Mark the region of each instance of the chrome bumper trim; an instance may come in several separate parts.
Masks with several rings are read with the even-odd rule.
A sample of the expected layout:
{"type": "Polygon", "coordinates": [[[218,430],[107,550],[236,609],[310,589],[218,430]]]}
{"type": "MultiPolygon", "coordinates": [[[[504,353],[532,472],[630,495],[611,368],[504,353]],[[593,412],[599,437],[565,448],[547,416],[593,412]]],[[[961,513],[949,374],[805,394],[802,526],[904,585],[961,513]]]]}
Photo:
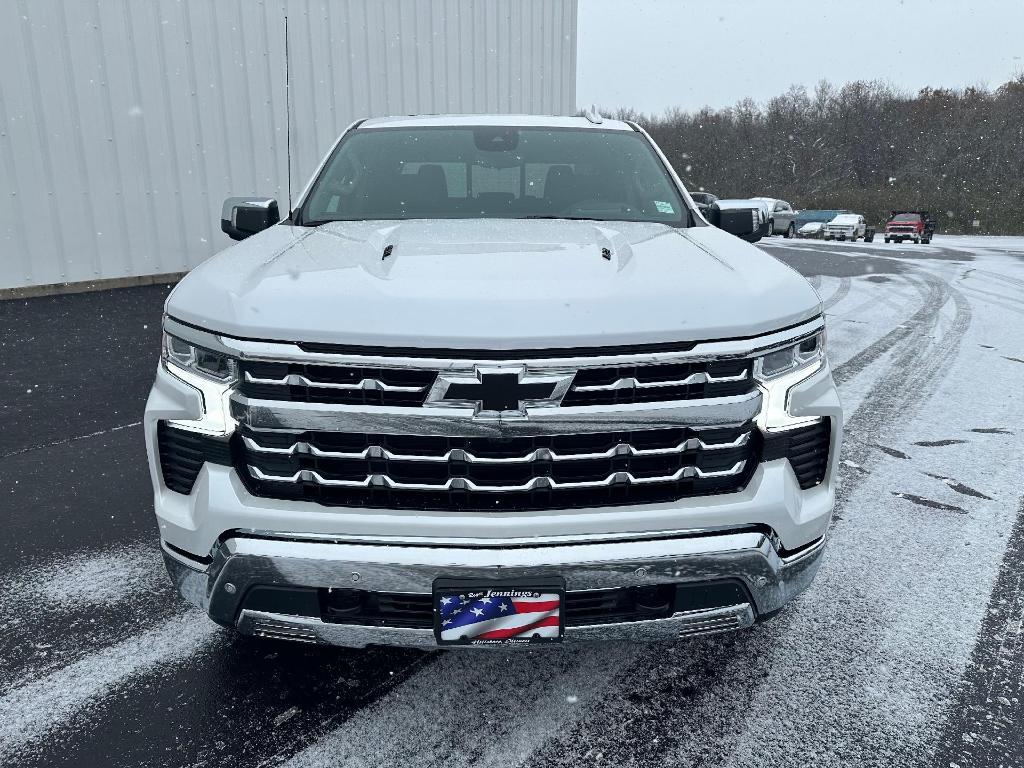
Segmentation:
{"type": "Polygon", "coordinates": [[[697,437],[688,438],[675,446],[661,448],[639,449],[628,443],[621,443],[605,451],[589,453],[560,453],[548,448],[539,448],[521,456],[499,458],[475,455],[463,449],[452,449],[442,454],[400,454],[375,444],[357,452],[350,452],[325,450],[302,440],[283,448],[263,446],[249,436],[241,437],[247,449],[257,453],[285,455],[308,454],[318,457],[327,458],[361,460],[369,458],[383,458],[397,461],[446,463],[452,461],[486,464],[517,464],[545,460],[557,462],[599,459],[625,455],[641,457],[682,453],[695,450],[714,451],[742,447],[749,441],[751,434],[748,430],[732,441],[720,443],[707,443],[697,437]]]}
{"type": "MultiPolygon", "coordinates": [[[[250,586],[347,587],[379,592],[431,593],[434,580],[441,576],[487,579],[534,578],[557,575],[564,579],[568,590],[575,591],[737,578],[743,581],[753,599],[749,616],[722,630],[748,625],[756,615],[777,611],[808,586],[817,570],[825,545],[824,537],[791,557],[780,557],[769,536],[758,532],[733,532],[669,539],[572,544],[541,547],[503,548],[497,541],[491,548],[469,549],[340,543],[239,537],[226,539],[215,548],[211,565],[200,571],[165,549],[165,563],[178,590],[186,600],[207,612],[218,623],[254,632],[252,611],[242,611],[242,600],[250,586]]],[[[423,645],[415,631],[327,624],[316,617],[284,617],[271,614],[265,618],[316,641],[358,646],[370,643],[423,645]]],[[[682,636],[697,617],[686,614],[611,629],[609,624],[574,628],[575,639],[640,638],[659,634],[667,623],[669,636],[682,636]]],[[[719,631],[720,615],[700,617],[711,631],[719,631]]]]}
{"type": "Polygon", "coordinates": [[[350,383],[342,382],[326,382],[313,380],[303,374],[288,374],[279,379],[255,377],[247,370],[244,375],[245,382],[261,385],[292,386],[300,386],[347,391],[375,391],[413,393],[424,392],[428,386],[406,386],[392,385],[373,378],[364,378],[357,382],[350,383]]]}
{"type": "Polygon", "coordinates": [[[414,483],[397,481],[384,474],[371,474],[360,480],[337,479],[327,478],[314,470],[301,469],[290,475],[268,475],[255,466],[248,465],[247,469],[254,478],[261,481],[284,483],[311,482],[326,487],[365,488],[386,488],[400,490],[439,491],[462,490],[487,493],[504,493],[528,491],[536,489],[579,489],[609,487],[613,485],[639,485],[668,483],[690,478],[707,479],[740,475],[746,465],[746,460],[741,460],[728,469],[709,471],[690,465],[682,467],[669,475],[643,476],[638,477],[629,472],[614,472],[602,479],[577,481],[559,481],[549,476],[537,476],[524,483],[516,485],[494,485],[480,484],[463,477],[449,477],[444,483],[414,483]]]}
{"type": "Polygon", "coordinates": [[[232,414],[238,422],[253,430],[354,432],[376,434],[463,436],[525,436],[592,433],[636,429],[739,427],[753,420],[761,410],[761,392],[756,390],[743,395],[701,400],[607,406],[586,406],[530,409],[527,418],[515,417],[491,419],[474,419],[474,408],[426,407],[413,408],[380,406],[370,409],[360,406],[280,401],[249,398],[236,392],[231,396],[232,414]]]}
{"type": "Polygon", "coordinates": [[[685,386],[697,383],[723,383],[744,381],[748,378],[748,373],[745,369],[741,374],[735,375],[716,376],[703,372],[696,372],[682,379],[657,381],[645,381],[632,377],[623,377],[610,384],[594,385],[575,385],[571,387],[572,391],[579,392],[604,392],[625,389],[648,389],[685,386]]]}
{"type": "MultiPolygon", "coordinates": [[[[377,627],[328,623],[306,617],[242,610],[236,628],[244,634],[309,643],[353,647],[384,645],[437,649],[434,632],[428,629],[377,627]]],[[[567,627],[562,640],[566,643],[624,641],[665,641],[742,629],[755,623],[755,613],[749,602],[716,609],[677,613],[665,619],[567,627]]],[[[457,646],[445,646],[451,650],[480,649],[537,648],[529,645],[513,646],[457,646]]]]}

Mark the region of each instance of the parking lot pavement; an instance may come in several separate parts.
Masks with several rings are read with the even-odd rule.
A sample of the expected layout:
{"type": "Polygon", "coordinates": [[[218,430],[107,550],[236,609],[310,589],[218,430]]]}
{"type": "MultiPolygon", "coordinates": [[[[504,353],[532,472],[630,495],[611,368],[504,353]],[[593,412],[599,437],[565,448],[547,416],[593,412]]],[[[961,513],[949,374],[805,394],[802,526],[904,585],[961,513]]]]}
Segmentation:
{"type": "Polygon", "coordinates": [[[761,243],[764,250],[802,272],[819,291],[828,316],[829,354],[849,422],[841,460],[841,489],[828,554],[814,586],[780,617],[741,633],[657,646],[614,644],[552,650],[466,654],[384,649],[348,651],[234,637],[184,606],[168,587],[158,555],[139,420],[157,353],[164,286],[0,303],[0,525],[0,764],[24,766],[625,765],[1002,766],[1024,763],[1022,617],[1024,413],[1019,396],[1024,369],[1024,238],[938,238],[929,246],[792,241],[776,237],[761,243]]]}

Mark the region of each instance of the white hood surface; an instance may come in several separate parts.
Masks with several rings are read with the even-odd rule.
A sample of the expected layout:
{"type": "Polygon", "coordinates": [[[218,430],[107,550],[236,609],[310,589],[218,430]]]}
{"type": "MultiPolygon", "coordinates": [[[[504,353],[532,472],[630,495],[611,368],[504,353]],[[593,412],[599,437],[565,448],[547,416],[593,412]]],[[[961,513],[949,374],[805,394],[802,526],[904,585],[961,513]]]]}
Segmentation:
{"type": "Polygon", "coordinates": [[[504,219],[333,222],[316,228],[275,226],[216,255],[188,274],[169,296],[166,308],[171,317],[202,328],[240,338],[367,346],[484,349],[498,350],[630,345],[746,337],[772,332],[820,314],[820,300],[811,286],[793,270],[749,244],[712,226],[678,229],[655,223],[504,219]]]}

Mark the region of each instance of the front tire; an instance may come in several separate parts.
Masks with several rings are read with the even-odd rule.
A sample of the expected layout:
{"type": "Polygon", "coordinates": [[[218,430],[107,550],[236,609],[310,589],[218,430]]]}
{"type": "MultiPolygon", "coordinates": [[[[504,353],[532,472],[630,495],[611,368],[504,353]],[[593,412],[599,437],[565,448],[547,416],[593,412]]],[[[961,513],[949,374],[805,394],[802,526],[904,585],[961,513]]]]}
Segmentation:
{"type": "Polygon", "coordinates": [[[795,224],[791,223],[790,224],[786,231],[784,236],[788,239],[794,237],[796,233],[795,224]]]}
{"type": "Polygon", "coordinates": [[[887,237],[883,239],[885,243],[888,244],[891,242],[891,239],[887,237]]]}

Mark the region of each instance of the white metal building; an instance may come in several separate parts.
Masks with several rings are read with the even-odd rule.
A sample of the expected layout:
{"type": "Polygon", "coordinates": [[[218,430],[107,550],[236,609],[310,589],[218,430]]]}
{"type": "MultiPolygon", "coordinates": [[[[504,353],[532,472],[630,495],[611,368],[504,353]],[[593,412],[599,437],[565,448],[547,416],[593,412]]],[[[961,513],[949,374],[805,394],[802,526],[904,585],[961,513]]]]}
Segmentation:
{"type": "Polygon", "coordinates": [[[393,114],[456,112],[572,114],[575,110],[577,0],[175,0],[66,2],[62,0],[3,0],[0,4],[0,295],[13,289],[181,273],[231,242],[219,231],[220,202],[229,195],[273,194],[286,210],[290,139],[292,188],[296,196],[335,137],[355,118],[393,114]],[[290,86],[286,99],[286,60],[290,86]]]}

